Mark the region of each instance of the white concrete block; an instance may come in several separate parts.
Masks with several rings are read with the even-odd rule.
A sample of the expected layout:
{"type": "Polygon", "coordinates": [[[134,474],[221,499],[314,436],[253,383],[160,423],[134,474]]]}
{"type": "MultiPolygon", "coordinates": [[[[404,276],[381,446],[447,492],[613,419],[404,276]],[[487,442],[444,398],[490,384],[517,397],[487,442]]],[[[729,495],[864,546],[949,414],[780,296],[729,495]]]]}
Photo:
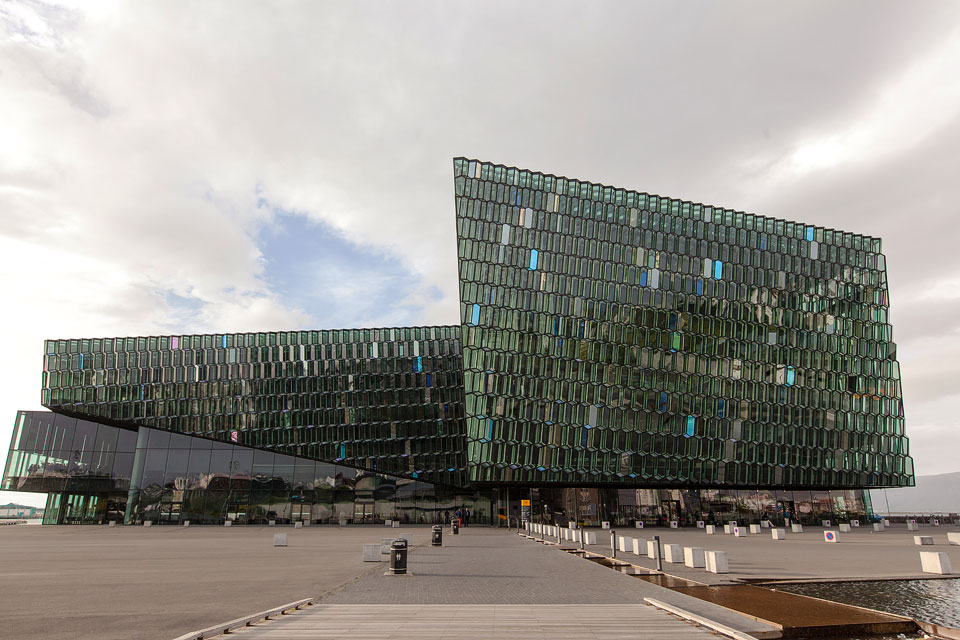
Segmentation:
{"type": "Polygon", "coordinates": [[[631,548],[633,554],[640,556],[644,555],[646,548],[646,540],[641,538],[633,538],[631,548]]]}
{"type": "Polygon", "coordinates": [[[748,534],[748,530],[744,527],[738,526],[733,528],[733,535],[736,537],[746,537],[748,534]]]}
{"type": "Polygon", "coordinates": [[[658,549],[658,542],[650,539],[647,543],[647,557],[653,559],[657,559],[658,549]]]}
{"type": "Polygon", "coordinates": [[[298,521],[299,522],[295,522],[295,529],[299,529],[302,528],[302,522],[298,521]]]}
{"type": "Polygon", "coordinates": [[[644,522],[639,520],[635,522],[635,528],[639,529],[643,529],[644,527],[644,522]]]}
{"type": "Polygon", "coordinates": [[[390,548],[394,538],[381,538],[380,549],[381,554],[390,554],[390,548]]]}
{"type": "Polygon", "coordinates": [[[706,571],[718,574],[724,574],[729,573],[729,569],[726,552],[722,551],[706,551],[705,557],[706,571]]]}
{"type": "Polygon", "coordinates": [[[768,530],[771,526],[771,525],[769,520],[762,520],[760,524],[762,528],[767,528],[768,530]]]}
{"type": "Polygon", "coordinates": [[[934,545],[933,536],[913,536],[915,546],[916,545],[934,545]]]}
{"type": "Polygon", "coordinates": [[[389,519],[385,520],[385,526],[388,527],[392,527],[392,519],[389,519]]]}
{"type": "Polygon", "coordinates": [[[956,545],[960,546],[960,532],[948,532],[947,535],[948,545],[956,545]]]}
{"type": "Polygon", "coordinates": [[[851,527],[858,528],[861,526],[860,521],[856,519],[850,521],[850,523],[851,527]]]}
{"type": "Polygon", "coordinates": [[[781,528],[775,528],[771,530],[771,536],[773,540],[786,540],[786,530],[781,528]]]}
{"type": "Polygon", "coordinates": [[[850,524],[842,523],[841,522],[838,526],[840,532],[844,532],[847,533],[851,532],[851,528],[850,524]]]}
{"type": "MultiPolygon", "coordinates": [[[[395,520],[393,521],[392,522],[392,528],[399,528],[400,526],[400,522],[396,520],[395,520]]],[[[346,525],[346,521],[344,520],[340,522],[342,525],[346,525]]]]}
{"type": "Polygon", "coordinates": [[[822,526],[826,528],[833,526],[830,520],[822,520],[821,523],[822,526]]]}
{"type": "Polygon", "coordinates": [[[919,530],[919,526],[916,521],[916,520],[911,519],[906,522],[908,532],[909,531],[917,531],[919,530]]]}
{"type": "Polygon", "coordinates": [[[761,533],[761,525],[757,524],[750,524],[749,526],[749,530],[751,534],[757,534],[761,533]]]}
{"type": "Polygon", "coordinates": [[[593,545],[597,544],[596,536],[596,532],[585,532],[585,544],[589,545],[593,545]]]}
{"type": "Polygon", "coordinates": [[[933,519],[932,524],[932,526],[940,526],[940,520],[938,519],[933,519]]]}
{"type": "Polygon", "coordinates": [[[678,521],[674,520],[672,521],[670,521],[670,528],[677,529],[679,526],[678,521]]]}
{"type": "Polygon", "coordinates": [[[705,522],[701,520],[698,520],[696,523],[697,528],[703,529],[704,527],[705,529],[705,522]]]}
{"type": "Polygon", "coordinates": [[[715,525],[709,524],[710,525],[705,525],[705,532],[709,535],[714,535],[716,531],[716,529],[715,525]]]}
{"type": "MultiPolygon", "coordinates": [[[[363,562],[381,562],[381,545],[377,544],[363,544],[363,562]]],[[[276,534],[276,536],[285,535],[283,534],[276,534]]]]}
{"type": "Polygon", "coordinates": [[[684,565],[691,568],[705,568],[705,553],[703,548],[691,547],[684,547],[684,565]]]}
{"type": "Polygon", "coordinates": [[[608,530],[612,527],[610,527],[610,522],[608,521],[603,521],[601,526],[603,530],[608,530]]]}
{"type": "Polygon", "coordinates": [[[725,524],[724,527],[724,533],[727,534],[733,534],[734,526],[730,524],[725,524]]]}
{"type": "Polygon", "coordinates": [[[875,532],[881,532],[884,530],[884,526],[882,522],[878,522],[873,524],[873,528],[875,532]]]}
{"type": "Polygon", "coordinates": [[[153,522],[148,520],[143,523],[144,528],[145,527],[149,527],[153,525],[153,522]]]}
{"type": "Polygon", "coordinates": [[[307,527],[311,525],[311,520],[307,519],[302,521],[304,527],[307,527]]]}
{"type": "Polygon", "coordinates": [[[791,531],[794,533],[802,533],[803,531],[803,526],[800,524],[795,523],[791,525],[791,531]]]}
{"type": "Polygon", "coordinates": [[[231,527],[233,523],[234,522],[230,520],[226,520],[224,523],[224,526],[227,527],[231,527]]]}
{"type": "Polygon", "coordinates": [[[828,530],[823,532],[824,537],[824,541],[830,543],[836,543],[838,540],[838,533],[832,530],[828,530]]]}
{"type": "Polygon", "coordinates": [[[572,530],[576,530],[578,528],[577,526],[577,522],[575,521],[570,521],[568,524],[568,528],[572,530]]]}
{"type": "Polygon", "coordinates": [[[618,550],[622,552],[627,551],[627,538],[623,536],[617,536],[618,550]]]}
{"type": "MultiPolygon", "coordinates": [[[[273,547],[284,547],[288,546],[288,537],[286,533],[278,533],[274,535],[273,547]]],[[[376,545],[368,545],[371,546],[378,546],[376,545]]]]}
{"type": "Polygon", "coordinates": [[[111,521],[108,523],[108,527],[115,527],[116,525],[116,521],[111,521]]]}
{"type": "Polygon", "coordinates": [[[882,519],[882,522],[883,526],[888,527],[890,526],[889,520],[887,519],[882,519]]]}
{"type": "Polygon", "coordinates": [[[946,575],[952,574],[952,570],[949,557],[945,552],[920,552],[922,571],[925,573],[932,573],[946,575]]]}
{"type": "Polygon", "coordinates": [[[681,545],[677,544],[666,544],[664,547],[664,559],[670,563],[683,563],[684,561],[683,549],[681,545]]]}

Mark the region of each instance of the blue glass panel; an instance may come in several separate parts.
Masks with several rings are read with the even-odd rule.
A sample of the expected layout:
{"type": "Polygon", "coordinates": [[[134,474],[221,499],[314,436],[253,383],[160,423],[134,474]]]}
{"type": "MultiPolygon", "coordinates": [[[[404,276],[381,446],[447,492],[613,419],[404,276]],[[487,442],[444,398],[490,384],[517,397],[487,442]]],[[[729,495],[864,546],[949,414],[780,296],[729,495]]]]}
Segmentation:
{"type": "Polygon", "coordinates": [[[766,249],[766,237],[763,235],[761,235],[760,242],[760,249],[762,250],[766,249]]]}
{"type": "Polygon", "coordinates": [[[472,311],[471,325],[478,325],[480,316],[480,305],[474,303],[472,311]]]}
{"type": "Polygon", "coordinates": [[[642,270],[641,272],[640,279],[640,285],[644,287],[647,285],[647,274],[646,270],[642,270]]]}
{"type": "Polygon", "coordinates": [[[535,249],[531,249],[529,264],[529,270],[536,270],[538,262],[538,251],[535,249]]]}
{"type": "Polygon", "coordinates": [[[686,430],[684,434],[685,437],[693,437],[695,430],[695,416],[688,416],[687,419],[686,430]]]}
{"type": "Polygon", "coordinates": [[[786,378],[786,382],[787,386],[792,386],[795,381],[795,370],[793,366],[788,366],[787,371],[786,378]]]}
{"type": "Polygon", "coordinates": [[[225,348],[227,347],[227,338],[225,334],[223,337],[222,335],[222,347],[225,348]]]}
{"type": "Polygon", "coordinates": [[[431,383],[431,375],[432,374],[428,373],[426,375],[426,385],[428,388],[432,386],[431,383]]]}
{"type": "Polygon", "coordinates": [[[415,372],[422,372],[422,357],[418,356],[414,359],[413,366],[414,373],[415,372]]]}
{"type": "Polygon", "coordinates": [[[812,227],[807,227],[806,230],[806,238],[809,242],[814,240],[814,228],[812,227]]]}
{"type": "Polygon", "coordinates": [[[493,423],[492,419],[488,419],[487,422],[487,439],[488,439],[492,440],[493,436],[493,423]]]}
{"type": "Polygon", "coordinates": [[[658,412],[662,413],[667,411],[668,405],[668,394],[665,392],[661,392],[659,395],[658,412]]]}
{"type": "Polygon", "coordinates": [[[724,401],[722,398],[718,398],[717,403],[717,418],[724,418],[724,401]]]}
{"type": "Polygon", "coordinates": [[[722,261],[718,260],[714,262],[714,275],[715,279],[722,279],[723,265],[722,261]]]}
{"type": "Polygon", "coordinates": [[[698,295],[702,295],[703,293],[703,281],[702,279],[698,279],[696,283],[696,294],[698,295]]]}

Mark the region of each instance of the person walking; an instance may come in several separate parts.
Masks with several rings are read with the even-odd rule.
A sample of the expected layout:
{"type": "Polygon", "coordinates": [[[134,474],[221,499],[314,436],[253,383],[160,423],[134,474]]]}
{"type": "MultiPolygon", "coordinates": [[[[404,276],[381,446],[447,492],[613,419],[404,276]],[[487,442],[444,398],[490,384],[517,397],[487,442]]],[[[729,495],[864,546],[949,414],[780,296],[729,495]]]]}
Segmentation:
{"type": "Polygon", "coordinates": [[[464,508],[463,516],[464,520],[463,521],[463,526],[469,526],[470,516],[470,511],[468,507],[464,508]]]}
{"type": "Polygon", "coordinates": [[[455,512],[455,518],[457,522],[458,526],[462,526],[462,512],[460,508],[457,508],[455,512]]]}

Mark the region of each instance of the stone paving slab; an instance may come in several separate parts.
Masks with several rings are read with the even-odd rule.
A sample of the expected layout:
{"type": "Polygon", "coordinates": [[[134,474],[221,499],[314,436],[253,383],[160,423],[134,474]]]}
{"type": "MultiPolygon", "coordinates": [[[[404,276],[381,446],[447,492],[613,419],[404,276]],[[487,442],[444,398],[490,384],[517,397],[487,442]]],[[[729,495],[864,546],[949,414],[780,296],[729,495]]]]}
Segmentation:
{"type": "MultiPolygon", "coordinates": [[[[931,574],[922,574],[919,556],[920,547],[914,545],[913,537],[917,533],[907,531],[905,525],[896,525],[881,532],[873,532],[872,528],[861,527],[849,533],[838,533],[838,543],[824,543],[823,527],[805,527],[802,533],[787,531],[785,541],[773,540],[769,529],[742,537],[724,534],[721,526],[716,534],[707,535],[703,529],[685,528],[616,529],[616,535],[651,540],[654,535],[660,535],[661,544],[673,544],[727,552],[730,573],[723,575],[710,574],[703,569],[686,568],[682,563],[662,563],[666,573],[708,584],[725,584],[747,580],[827,580],[905,578],[932,578],[931,574]]],[[[948,545],[946,533],[960,529],[952,526],[922,527],[921,533],[934,536],[934,545],[921,548],[947,553],[955,570],[960,572],[960,546],[948,545]]],[[[610,532],[591,528],[597,535],[597,545],[587,545],[589,551],[611,556],[610,532]]],[[[617,559],[648,568],[655,568],[657,561],[617,550],[617,559]]],[[[579,547],[578,543],[564,541],[561,547],[579,547]]]]}
{"type": "Polygon", "coordinates": [[[239,640],[312,640],[348,638],[352,640],[421,640],[425,638],[449,638],[460,640],[507,638],[514,640],[591,640],[640,639],[703,640],[716,637],[711,631],[682,620],[647,605],[629,604],[609,605],[441,605],[339,605],[320,604],[309,609],[257,624],[232,633],[239,640]]]}
{"type": "Polygon", "coordinates": [[[556,546],[547,546],[505,530],[469,527],[455,537],[445,530],[442,548],[426,546],[414,549],[409,555],[408,566],[413,575],[406,577],[384,575],[384,571],[368,573],[336,592],[323,598],[322,604],[376,605],[395,604],[420,605],[453,604],[472,605],[523,604],[533,606],[563,604],[573,605],[642,604],[645,597],[655,598],[758,637],[779,637],[779,631],[773,627],[711,603],[672,591],[561,551],[556,546]]]}

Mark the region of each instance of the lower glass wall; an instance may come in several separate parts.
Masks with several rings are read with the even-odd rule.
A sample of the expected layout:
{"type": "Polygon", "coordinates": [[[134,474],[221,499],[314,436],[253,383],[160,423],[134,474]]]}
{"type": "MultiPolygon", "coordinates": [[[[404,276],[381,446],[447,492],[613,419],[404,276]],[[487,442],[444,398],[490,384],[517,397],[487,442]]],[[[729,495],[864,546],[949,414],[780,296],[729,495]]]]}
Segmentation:
{"type": "Polygon", "coordinates": [[[538,487],[509,489],[512,515],[520,514],[521,500],[531,500],[531,519],[539,522],[558,523],[565,527],[573,519],[586,526],[598,526],[605,520],[616,526],[634,526],[639,520],[646,526],[668,526],[674,521],[680,526],[696,526],[697,521],[713,524],[722,524],[732,520],[746,524],[767,521],[782,527],[788,522],[819,526],[824,519],[836,523],[841,520],[857,519],[867,523],[873,516],[869,501],[865,500],[863,490],[825,490],[721,489],[647,489],[538,487]]]}

